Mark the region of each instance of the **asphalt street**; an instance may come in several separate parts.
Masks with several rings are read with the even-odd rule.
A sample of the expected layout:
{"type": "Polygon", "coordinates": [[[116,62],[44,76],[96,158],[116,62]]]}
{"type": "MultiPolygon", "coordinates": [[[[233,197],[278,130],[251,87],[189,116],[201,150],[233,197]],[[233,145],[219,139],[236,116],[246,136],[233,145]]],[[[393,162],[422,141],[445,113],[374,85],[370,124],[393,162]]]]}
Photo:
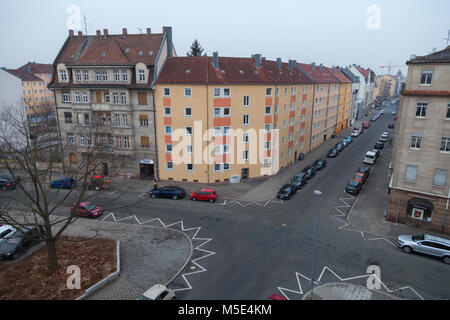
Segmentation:
{"type": "MultiPolygon", "coordinates": [[[[344,187],[362,163],[363,156],[375,143],[383,131],[393,131],[387,129],[388,123],[394,123],[391,109],[385,109],[385,114],[360,136],[356,138],[337,158],[329,159],[327,167],[316,174],[301,191],[290,200],[282,203],[270,203],[264,206],[254,204],[242,206],[237,203],[223,205],[220,201],[214,204],[184,200],[148,199],[137,192],[101,192],[92,201],[102,205],[115,216],[106,215],[101,219],[116,220],[134,215],[139,219],[128,219],[120,222],[133,223],[158,218],[174,228],[183,229],[191,236],[196,252],[193,257],[195,261],[187,266],[185,271],[170,286],[177,291],[177,299],[183,300],[204,299],[265,299],[271,294],[284,294],[290,299],[300,299],[307,290],[312,271],[313,243],[318,200],[313,194],[313,190],[321,190],[319,239],[315,275],[322,283],[344,281],[365,285],[368,265],[380,266],[382,283],[397,296],[410,299],[450,299],[450,268],[438,260],[416,255],[407,255],[387,241],[382,240],[368,241],[358,233],[340,229],[342,222],[334,217],[338,209],[346,215],[355,199],[344,192],[344,187]],[[184,224],[175,224],[181,220],[184,224]]],[[[60,198],[65,194],[62,190],[55,197],[60,198]]]]}

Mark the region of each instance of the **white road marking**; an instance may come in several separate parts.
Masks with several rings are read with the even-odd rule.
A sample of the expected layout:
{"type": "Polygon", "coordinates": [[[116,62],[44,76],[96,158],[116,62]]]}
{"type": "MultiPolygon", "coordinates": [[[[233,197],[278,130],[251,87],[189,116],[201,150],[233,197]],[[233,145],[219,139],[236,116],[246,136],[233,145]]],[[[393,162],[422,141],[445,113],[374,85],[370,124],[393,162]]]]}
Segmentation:
{"type": "MultiPolygon", "coordinates": [[[[404,286],[399,288],[391,289],[384,284],[375,274],[366,274],[345,278],[340,276],[330,268],[326,265],[322,270],[319,277],[313,283],[322,285],[321,280],[325,272],[327,271],[337,278],[339,281],[343,282],[350,281],[363,278],[374,277],[388,293],[393,293],[404,290],[409,290],[413,292],[420,300],[425,300],[415,289],[410,286],[404,286]]],[[[304,294],[301,284],[300,278],[307,280],[309,285],[311,280],[310,278],[298,272],[294,272],[297,280],[298,289],[289,289],[282,287],[276,287],[283,295],[286,299],[291,300],[285,292],[289,292],[294,293],[300,295],[304,294]]]]}
{"type": "Polygon", "coordinates": [[[235,199],[227,199],[222,203],[219,204],[225,206],[230,204],[235,203],[241,206],[242,207],[246,207],[253,204],[258,206],[265,207],[270,203],[283,204],[283,201],[280,199],[263,200],[255,201],[246,201],[235,199]],[[263,202],[261,203],[258,202],[263,202]]]}
{"type": "Polygon", "coordinates": [[[178,225],[181,227],[181,231],[185,232],[189,231],[196,230],[195,234],[191,238],[191,240],[200,241],[204,241],[193,249],[205,254],[191,261],[191,263],[196,265],[191,267],[191,271],[199,267],[199,270],[191,272],[180,274],[186,283],[186,287],[184,288],[176,289],[172,290],[175,292],[189,290],[193,288],[190,283],[186,277],[195,274],[205,272],[208,270],[196,262],[200,260],[210,256],[216,254],[216,252],[211,251],[201,248],[205,245],[210,242],[213,238],[197,238],[197,235],[200,231],[202,227],[186,228],[185,229],[183,221],[179,221],[171,224],[166,224],[162,222],[160,218],[154,218],[147,221],[141,221],[134,215],[119,219],[116,219],[115,215],[111,211],[106,217],[102,219],[105,220],[110,217],[116,222],[118,222],[129,219],[135,219],[139,225],[147,224],[155,221],[161,224],[162,227],[169,228],[178,225]]]}

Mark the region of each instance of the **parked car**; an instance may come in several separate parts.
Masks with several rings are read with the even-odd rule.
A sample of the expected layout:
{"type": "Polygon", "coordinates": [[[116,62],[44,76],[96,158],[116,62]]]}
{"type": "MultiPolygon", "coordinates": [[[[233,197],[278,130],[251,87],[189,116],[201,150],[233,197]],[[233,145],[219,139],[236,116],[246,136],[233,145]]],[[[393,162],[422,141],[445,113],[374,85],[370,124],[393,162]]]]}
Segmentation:
{"type": "Polygon", "coordinates": [[[359,172],[355,173],[355,174],[353,178],[353,180],[357,181],[363,184],[366,182],[367,178],[367,176],[365,174],[359,172]]]}
{"type": "Polygon", "coordinates": [[[344,148],[344,147],[342,143],[337,143],[335,146],[335,147],[340,153],[344,148]]]}
{"type": "Polygon", "coordinates": [[[0,260],[14,260],[18,258],[26,249],[36,242],[37,237],[36,233],[42,233],[44,232],[42,227],[32,226],[33,227],[28,227],[21,230],[17,230],[4,241],[0,241],[0,260]]]}
{"type": "Polygon", "coordinates": [[[267,299],[272,300],[289,300],[285,297],[277,294],[273,294],[267,297],[269,298],[267,299]]]}
{"type": "Polygon", "coordinates": [[[317,170],[321,170],[325,168],[327,164],[327,161],[324,159],[320,159],[316,160],[313,164],[313,166],[317,168],[317,170]]]}
{"type": "Polygon", "coordinates": [[[0,179],[12,180],[16,182],[16,184],[20,182],[21,181],[21,177],[16,175],[15,176],[14,178],[12,175],[8,174],[0,174],[0,179]]]}
{"type": "Polygon", "coordinates": [[[374,148],[377,149],[379,149],[380,150],[384,148],[384,143],[380,141],[378,141],[374,144],[374,148]]]}
{"type": "Polygon", "coordinates": [[[277,197],[278,199],[289,200],[296,192],[295,186],[291,184],[285,184],[285,185],[281,187],[277,195],[277,197]]]}
{"type": "Polygon", "coordinates": [[[358,170],[359,173],[365,174],[368,179],[369,174],[370,176],[370,171],[371,171],[369,167],[363,166],[361,166],[358,170]]]}
{"type": "Polygon", "coordinates": [[[370,126],[369,121],[363,121],[362,124],[363,129],[368,129],[370,126]]]}
{"type": "Polygon", "coordinates": [[[363,163],[368,164],[374,164],[376,160],[376,154],[372,151],[367,151],[365,155],[363,161],[363,163]]]}
{"type": "Polygon", "coordinates": [[[398,120],[397,116],[395,116],[394,119],[396,122],[398,120]]]}
{"type": "Polygon", "coordinates": [[[389,139],[388,135],[384,135],[384,134],[380,137],[379,141],[383,142],[387,142],[389,139]]]}
{"type": "Polygon", "coordinates": [[[63,178],[51,182],[51,188],[66,189],[71,189],[76,186],[76,181],[72,178],[63,178]]]}
{"type": "Polygon", "coordinates": [[[373,116],[370,120],[370,122],[374,122],[379,118],[377,116],[373,116]]]}
{"type": "Polygon", "coordinates": [[[393,124],[389,124],[388,127],[388,129],[394,129],[395,127],[395,125],[393,124]]]}
{"type": "Polygon", "coordinates": [[[332,149],[328,152],[327,156],[328,158],[332,158],[336,157],[339,153],[339,151],[335,148],[333,149],[332,149]]]}
{"type": "Polygon", "coordinates": [[[160,189],[158,189],[150,191],[150,197],[155,198],[170,198],[174,200],[183,199],[186,195],[186,193],[184,189],[180,187],[174,186],[167,186],[160,189]]]}
{"type": "Polygon", "coordinates": [[[315,174],[317,170],[318,169],[312,166],[308,166],[306,167],[301,171],[306,174],[306,179],[308,180],[312,178],[315,174]]]}
{"type": "Polygon", "coordinates": [[[193,201],[199,200],[200,201],[207,201],[211,202],[211,203],[216,201],[218,196],[215,190],[216,189],[203,189],[200,191],[196,191],[191,194],[190,199],[193,201]]]}
{"type": "Polygon", "coordinates": [[[362,187],[362,183],[351,179],[348,183],[345,188],[345,191],[350,194],[359,194],[359,191],[360,193],[362,187]]]}
{"type": "Polygon", "coordinates": [[[396,115],[397,114],[396,111],[392,111],[392,115],[396,115]]]}
{"type": "Polygon", "coordinates": [[[347,139],[348,143],[352,143],[353,139],[351,136],[348,136],[344,138],[347,139]]]}
{"type": "Polygon", "coordinates": [[[300,190],[301,189],[305,186],[307,182],[306,173],[302,172],[298,173],[291,178],[290,184],[294,186],[296,190],[300,190]]]}
{"type": "Polygon", "coordinates": [[[10,236],[14,234],[16,230],[13,226],[0,224],[0,242],[4,241],[10,237],[10,236]]]}
{"type": "Polygon", "coordinates": [[[376,159],[378,159],[379,155],[380,157],[381,151],[378,149],[372,149],[371,151],[375,153],[376,159]]]}
{"type": "Polygon", "coordinates": [[[139,300],[175,300],[175,295],[174,291],[161,284],[156,284],[149,289],[145,292],[143,294],[140,298],[139,300]]]}
{"type": "Polygon", "coordinates": [[[359,134],[359,129],[358,128],[354,128],[351,134],[352,137],[357,137],[359,134]]]}
{"type": "Polygon", "coordinates": [[[348,139],[342,139],[342,141],[341,142],[344,148],[347,147],[348,143],[349,144],[347,140],[348,139]]]}
{"type": "Polygon", "coordinates": [[[11,190],[16,188],[16,182],[14,180],[10,179],[0,178],[0,190],[4,191],[8,189],[11,190]]]}
{"type": "Polygon", "coordinates": [[[75,212],[75,204],[71,209],[71,213],[77,215],[75,216],[93,218],[97,218],[103,214],[103,209],[100,207],[92,203],[85,201],[86,202],[81,202],[78,206],[75,212]]]}
{"type": "Polygon", "coordinates": [[[450,240],[443,238],[428,235],[424,234],[425,235],[402,235],[398,236],[397,241],[397,246],[401,248],[403,252],[408,253],[417,252],[437,257],[442,259],[445,264],[450,264],[450,240]]]}

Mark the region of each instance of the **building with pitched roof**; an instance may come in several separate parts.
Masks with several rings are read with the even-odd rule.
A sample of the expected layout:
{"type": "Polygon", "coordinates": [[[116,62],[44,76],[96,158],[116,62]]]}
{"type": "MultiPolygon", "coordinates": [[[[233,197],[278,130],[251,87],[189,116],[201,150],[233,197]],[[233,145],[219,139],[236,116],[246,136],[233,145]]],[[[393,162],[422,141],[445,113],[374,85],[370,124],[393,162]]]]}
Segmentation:
{"type": "Polygon", "coordinates": [[[355,122],[357,118],[358,114],[358,109],[362,110],[362,102],[358,101],[358,96],[360,89],[360,82],[359,77],[355,76],[348,68],[342,68],[341,71],[352,83],[351,90],[351,101],[349,113],[349,126],[352,126],[355,122]]]}
{"type": "Polygon", "coordinates": [[[73,169],[86,162],[95,166],[106,175],[116,175],[149,179],[157,177],[157,149],[154,123],[155,115],[153,86],[167,59],[176,55],[172,40],[172,27],[163,27],[163,33],[152,33],[150,27],[145,34],[128,34],[127,29],[123,29],[121,34],[109,34],[108,29],[97,30],[95,35],[85,35],[80,31],[76,36],[71,29],[69,35],[53,63],[53,76],[49,86],[55,93],[62,143],[67,146],[64,153],[65,166],[73,169]]]}
{"type": "Polygon", "coordinates": [[[160,178],[164,180],[172,180],[207,183],[232,182],[272,175],[297,160],[301,153],[307,153],[310,149],[309,135],[311,128],[314,84],[299,68],[294,59],[284,64],[280,58],[275,61],[270,61],[258,54],[248,58],[220,57],[216,51],[212,57],[174,57],[168,59],[156,83],[155,91],[157,115],[156,125],[159,150],[160,178]]]}
{"type": "Polygon", "coordinates": [[[368,113],[370,109],[374,104],[376,96],[376,89],[375,74],[372,70],[368,68],[364,68],[359,65],[354,64],[349,66],[349,70],[357,77],[359,77],[360,81],[360,87],[358,93],[358,104],[362,104],[362,109],[358,111],[358,118],[364,114],[368,113]]]}
{"type": "Polygon", "coordinates": [[[408,68],[406,87],[402,92],[398,114],[398,123],[396,128],[392,163],[390,167],[392,172],[389,201],[386,219],[420,228],[442,232],[450,233],[449,205],[450,197],[450,185],[448,176],[450,169],[450,46],[445,49],[425,56],[414,56],[407,62],[408,68]]]}
{"type": "Polygon", "coordinates": [[[352,82],[342,71],[341,67],[333,67],[328,70],[340,81],[339,102],[336,123],[335,128],[336,134],[347,128],[349,124],[349,119],[351,103],[352,95],[352,82]]]}

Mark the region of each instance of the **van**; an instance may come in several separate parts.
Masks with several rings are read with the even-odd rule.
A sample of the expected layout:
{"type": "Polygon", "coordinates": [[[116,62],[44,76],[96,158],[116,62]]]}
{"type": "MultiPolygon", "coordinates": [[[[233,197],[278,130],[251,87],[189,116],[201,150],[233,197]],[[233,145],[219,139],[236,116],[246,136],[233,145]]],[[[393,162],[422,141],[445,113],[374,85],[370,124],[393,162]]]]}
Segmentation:
{"type": "Polygon", "coordinates": [[[374,152],[370,151],[367,151],[365,155],[363,161],[363,163],[368,164],[374,164],[376,160],[376,154],[374,152]]]}

